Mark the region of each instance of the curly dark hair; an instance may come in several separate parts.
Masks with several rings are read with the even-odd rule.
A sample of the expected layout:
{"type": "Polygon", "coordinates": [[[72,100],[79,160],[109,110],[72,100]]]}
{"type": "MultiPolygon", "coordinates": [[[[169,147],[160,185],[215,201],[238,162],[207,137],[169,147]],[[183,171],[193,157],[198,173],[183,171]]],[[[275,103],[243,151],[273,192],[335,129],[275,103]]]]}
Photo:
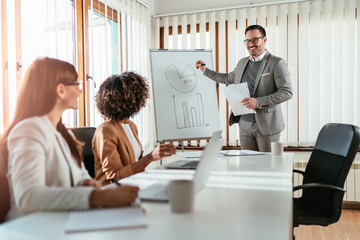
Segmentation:
{"type": "Polygon", "coordinates": [[[131,72],[125,72],[120,75],[114,75],[110,76],[101,84],[98,92],[95,97],[96,104],[99,111],[105,119],[116,121],[127,119],[133,116],[140,111],[140,109],[146,105],[146,99],[149,98],[149,88],[146,79],[138,74],[131,72]]]}

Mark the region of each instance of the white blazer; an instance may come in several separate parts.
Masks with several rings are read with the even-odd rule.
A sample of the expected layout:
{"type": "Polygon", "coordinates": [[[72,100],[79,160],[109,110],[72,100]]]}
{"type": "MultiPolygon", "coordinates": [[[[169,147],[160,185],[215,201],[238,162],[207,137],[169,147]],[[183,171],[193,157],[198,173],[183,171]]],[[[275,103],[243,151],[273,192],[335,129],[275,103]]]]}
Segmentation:
{"type": "Polygon", "coordinates": [[[62,135],[54,128],[47,116],[33,117],[24,120],[15,125],[8,137],[8,149],[9,153],[8,170],[8,176],[11,200],[11,204],[10,209],[7,215],[7,220],[15,218],[28,213],[39,211],[82,209],[89,208],[89,198],[94,187],[84,187],[80,185],[84,179],[91,178],[85,168],[83,162],[81,168],[76,164],[76,160],[71,155],[70,149],[62,135]]]}

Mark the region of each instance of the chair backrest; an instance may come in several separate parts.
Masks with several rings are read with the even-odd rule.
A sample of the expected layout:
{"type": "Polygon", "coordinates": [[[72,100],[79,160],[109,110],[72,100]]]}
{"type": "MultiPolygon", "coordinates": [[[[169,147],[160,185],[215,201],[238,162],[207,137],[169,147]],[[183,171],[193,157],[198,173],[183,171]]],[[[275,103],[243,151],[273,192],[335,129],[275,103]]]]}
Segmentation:
{"type": "MultiPolygon", "coordinates": [[[[360,140],[360,131],[359,127],[353,125],[336,123],[329,123],[322,128],[318,136],[313,150],[305,170],[303,184],[310,183],[320,183],[334,185],[343,188],[346,179],[353,161],[359,148],[360,140]]],[[[344,194],[336,191],[322,188],[311,189],[303,189],[302,201],[315,212],[330,217],[334,215],[335,209],[340,208],[340,210],[344,194]]]]}
{"type": "Polygon", "coordinates": [[[84,161],[84,164],[89,173],[90,176],[94,178],[95,177],[94,168],[94,155],[92,149],[92,141],[96,128],[94,127],[81,127],[77,128],[73,128],[71,129],[77,139],[83,142],[84,142],[83,150],[82,153],[84,161]]]}
{"type": "Polygon", "coordinates": [[[6,176],[6,173],[3,167],[2,155],[0,153],[0,223],[4,222],[5,220],[6,215],[10,207],[10,195],[8,183],[6,176]]]}

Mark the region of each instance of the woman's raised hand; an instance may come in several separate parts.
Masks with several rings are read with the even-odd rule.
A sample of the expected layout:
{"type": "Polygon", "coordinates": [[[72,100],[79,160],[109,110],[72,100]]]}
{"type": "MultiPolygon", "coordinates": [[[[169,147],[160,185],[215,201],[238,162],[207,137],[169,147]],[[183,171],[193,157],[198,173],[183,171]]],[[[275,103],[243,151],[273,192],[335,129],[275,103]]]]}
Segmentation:
{"type": "Polygon", "coordinates": [[[157,146],[156,146],[154,150],[150,153],[153,161],[156,160],[158,160],[164,157],[168,157],[174,154],[176,154],[176,147],[172,144],[161,144],[157,146]]]}

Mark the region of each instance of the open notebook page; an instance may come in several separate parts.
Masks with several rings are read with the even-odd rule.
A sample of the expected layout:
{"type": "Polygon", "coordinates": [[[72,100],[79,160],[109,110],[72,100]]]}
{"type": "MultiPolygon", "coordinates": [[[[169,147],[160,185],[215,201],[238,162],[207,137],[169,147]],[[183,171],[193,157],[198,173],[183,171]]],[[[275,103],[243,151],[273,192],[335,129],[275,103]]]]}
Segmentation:
{"type": "Polygon", "coordinates": [[[134,206],[118,208],[113,208],[95,209],[80,211],[74,211],[70,212],[65,228],[66,233],[89,231],[93,231],[113,229],[129,228],[138,227],[145,227],[147,224],[147,220],[144,211],[139,204],[134,206]]]}

